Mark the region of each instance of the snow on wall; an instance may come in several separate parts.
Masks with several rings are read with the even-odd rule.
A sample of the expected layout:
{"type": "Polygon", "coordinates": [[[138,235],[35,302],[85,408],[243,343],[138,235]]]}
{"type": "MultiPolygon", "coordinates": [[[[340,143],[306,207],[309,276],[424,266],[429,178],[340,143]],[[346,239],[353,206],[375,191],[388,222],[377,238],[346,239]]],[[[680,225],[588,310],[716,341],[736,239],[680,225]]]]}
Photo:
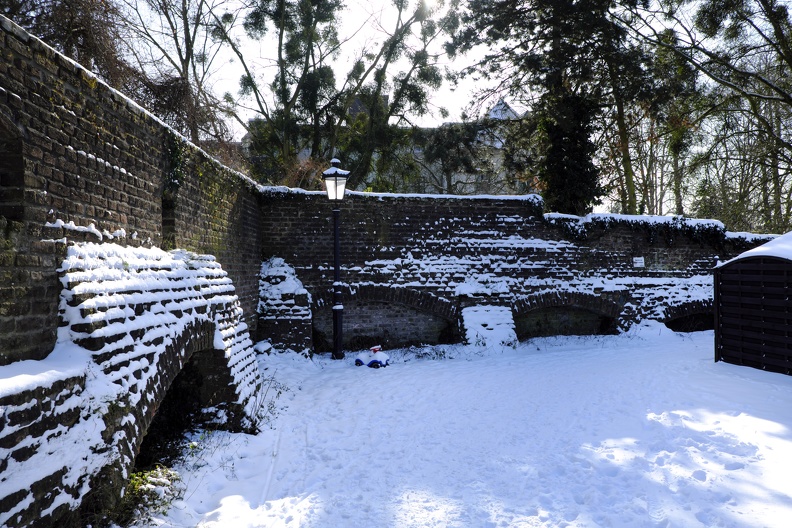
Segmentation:
{"type": "MultiPolygon", "coordinates": [[[[712,277],[708,270],[717,262],[717,254],[693,262],[691,266],[679,269],[649,268],[641,261],[635,261],[628,251],[607,250],[568,240],[541,238],[542,230],[525,229],[525,218],[500,214],[493,222],[472,222],[468,219],[439,219],[416,234],[396,258],[371,260],[348,271],[345,276],[363,279],[349,284],[352,290],[362,284],[371,284],[387,280],[392,287],[421,289],[444,297],[467,298],[470,304],[488,304],[495,300],[504,305],[515,306],[522,298],[562,292],[596,297],[605,296],[615,299],[630,299],[624,305],[623,319],[666,319],[670,308],[692,303],[712,302],[712,277]]],[[[611,215],[607,221],[629,221],[642,225],[648,223],[679,223],[679,220],[611,215]]],[[[722,229],[720,222],[690,220],[686,225],[722,229]]],[[[585,225],[587,219],[564,215],[565,220],[585,225]]],[[[551,220],[562,215],[549,214],[551,220]]]]}
{"type": "Polygon", "coordinates": [[[294,268],[286,264],[284,259],[275,257],[262,263],[260,275],[260,289],[261,295],[259,300],[258,311],[260,318],[274,318],[288,312],[289,319],[311,319],[311,311],[309,305],[311,301],[311,296],[297,277],[294,268]],[[295,296],[305,296],[307,305],[302,306],[294,302],[295,296]]]}
{"type": "Polygon", "coordinates": [[[20,362],[0,368],[0,520],[0,526],[24,526],[31,514],[46,517],[77,508],[92,485],[90,480],[108,465],[119,467],[123,476],[131,468],[140,442],[168,387],[191,355],[213,354],[220,359],[214,367],[226,371],[228,409],[243,427],[257,420],[256,395],[261,380],[252,343],[231,281],[213,256],[93,243],[70,246],[59,270],[63,287],[60,302],[61,324],[55,349],[45,360],[20,362]]]}
{"type": "Polygon", "coordinates": [[[722,266],[726,264],[737,260],[746,258],[773,257],[788,260],[792,260],[792,231],[773,239],[757,247],[751,249],[726,262],[719,264],[722,266]]]}
{"type": "Polygon", "coordinates": [[[485,348],[496,347],[515,347],[518,342],[511,308],[502,306],[471,306],[463,309],[461,315],[463,326],[466,332],[465,338],[467,344],[485,348]]]}
{"type": "Polygon", "coordinates": [[[284,352],[289,350],[308,355],[312,352],[311,347],[312,321],[312,297],[297,277],[296,271],[281,258],[274,257],[262,263],[260,274],[260,293],[258,307],[258,335],[262,340],[266,340],[275,351],[284,352]]]}

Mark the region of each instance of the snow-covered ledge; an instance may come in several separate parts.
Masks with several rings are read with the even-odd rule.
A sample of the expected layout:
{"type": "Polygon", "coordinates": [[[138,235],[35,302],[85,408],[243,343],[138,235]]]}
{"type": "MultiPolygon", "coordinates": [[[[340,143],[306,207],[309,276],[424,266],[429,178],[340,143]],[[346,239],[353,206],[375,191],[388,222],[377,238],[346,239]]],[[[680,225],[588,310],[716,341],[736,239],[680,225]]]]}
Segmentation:
{"type": "Polygon", "coordinates": [[[60,300],[61,324],[55,349],[44,361],[21,361],[0,369],[0,526],[25,526],[34,518],[48,518],[58,525],[58,519],[74,514],[87,494],[101,487],[119,493],[154,414],[176,376],[189,360],[203,365],[204,385],[211,386],[204,404],[222,407],[232,427],[254,429],[257,419],[257,398],[260,376],[253,348],[231,280],[212,256],[103,244],[71,245],[60,270],[63,287],[60,300]]]}

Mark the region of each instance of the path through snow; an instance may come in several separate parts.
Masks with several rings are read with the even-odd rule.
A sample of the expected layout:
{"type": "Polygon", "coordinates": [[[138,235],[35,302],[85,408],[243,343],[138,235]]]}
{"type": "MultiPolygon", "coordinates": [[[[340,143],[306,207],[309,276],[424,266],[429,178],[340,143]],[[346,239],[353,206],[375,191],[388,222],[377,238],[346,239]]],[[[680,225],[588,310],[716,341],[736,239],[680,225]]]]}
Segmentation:
{"type": "Polygon", "coordinates": [[[352,366],[353,353],[345,361],[309,360],[286,355],[263,357],[262,364],[290,389],[275,403],[281,409],[270,428],[256,436],[217,433],[196,440],[198,446],[179,470],[188,488],[185,495],[159,523],[164,526],[245,527],[601,527],[787,527],[792,514],[792,377],[712,362],[713,333],[675,334],[654,323],[622,336],[543,338],[504,351],[454,347],[439,348],[454,359],[418,359],[413,352],[388,351],[393,364],[383,370],[352,366]]]}

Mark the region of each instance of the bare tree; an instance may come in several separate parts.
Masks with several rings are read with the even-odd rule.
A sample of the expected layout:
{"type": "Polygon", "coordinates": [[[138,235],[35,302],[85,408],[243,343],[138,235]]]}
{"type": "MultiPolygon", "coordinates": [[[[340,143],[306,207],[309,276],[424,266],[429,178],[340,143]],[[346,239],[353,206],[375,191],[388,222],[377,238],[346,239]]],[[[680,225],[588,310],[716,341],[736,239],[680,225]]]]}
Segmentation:
{"type": "Polygon", "coordinates": [[[112,86],[123,89],[129,80],[138,73],[123,59],[123,51],[120,46],[122,39],[119,30],[120,13],[116,4],[101,0],[0,0],[0,12],[56,49],[99,75],[112,86]]]}
{"type": "Polygon", "coordinates": [[[205,140],[227,140],[228,132],[226,121],[230,106],[213,92],[213,82],[218,71],[223,65],[220,42],[213,39],[211,32],[214,22],[214,13],[226,8],[227,0],[119,0],[124,14],[124,27],[128,35],[126,50],[144,74],[139,81],[138,91],[144,105],[195,143],[205,140]]]}

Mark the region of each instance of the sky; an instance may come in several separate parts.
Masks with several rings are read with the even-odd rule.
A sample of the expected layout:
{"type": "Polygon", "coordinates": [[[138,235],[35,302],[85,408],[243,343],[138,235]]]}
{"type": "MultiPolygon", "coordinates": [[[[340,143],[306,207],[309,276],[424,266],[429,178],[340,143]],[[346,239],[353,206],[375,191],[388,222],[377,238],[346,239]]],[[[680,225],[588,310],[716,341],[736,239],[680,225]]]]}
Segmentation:
{"type": "Polygon", "coordinates": [[[260,364],[281,395],[273,401],[273,412],[259,434],[203,433],[192,435],[186,455],[170,478],[177,492],[167,513],[153,513],[153,527],[417,527],[677,527],[784,528],[792,516],[792,411],[792,377],[713,361],[713,331],[680,335],[652,321],[619,336],[536,338],[513,347],[488,342],[483,346],[441,346],[389,351],[390,365],[379,369],[354,366],[355,353],[338,362],[323,356],[309,360],[293,353],[260,357],[260,364]]]}
{"type": "MultiPolygon", "coordinates": [[[[340,39],[355,36],[345,47],[355,53],[362,49],[375,49],[382,41],[383,35],[382,28],[389,31],[393,28],[395,12],[390,0],[367,2],[363,0],[347,0],[338,25],[340,39]]],[[[476,85],[472,80],[463,80],[456,89],[447,82],[432,94],[434,109],[432,114],[419,117],[415,116],[415,123],[421,126],[435,126],[447,121],[460,121],[462,113],[472,100],[476,85]],[[443,119],[438,109],[441,105],[449,111],[449,116],[443,119]]],[[[239,90],[239,80],[243,72],[237,60],[228,55],[217,70],[215,81],[215,90],[219,95],[228,92],[236,95],[239,90]]],[[[248,43],[246,59],[255,62],[272,57],[271,42],[265,39],[258,42],[248,43]]],[[[338,80],[348,71],[352,60],[349,55],[343,55],[337,62],[339,71],[335,73],[338,80]]],[[[240,125],[234,124],[234,139],[238,139],[245,133],[240,125]]],[[[244,110],[240,112],[246,119],[255,116],[253,112],[244,110]]],[[[440,63],[443,68],[452,64],[445,60],[440,63]]],[[[466,59],[457,59],[456,64],[463,64],[466,59]]],[[[413,0],[411,4],[417,3],[413,0]]]]}

